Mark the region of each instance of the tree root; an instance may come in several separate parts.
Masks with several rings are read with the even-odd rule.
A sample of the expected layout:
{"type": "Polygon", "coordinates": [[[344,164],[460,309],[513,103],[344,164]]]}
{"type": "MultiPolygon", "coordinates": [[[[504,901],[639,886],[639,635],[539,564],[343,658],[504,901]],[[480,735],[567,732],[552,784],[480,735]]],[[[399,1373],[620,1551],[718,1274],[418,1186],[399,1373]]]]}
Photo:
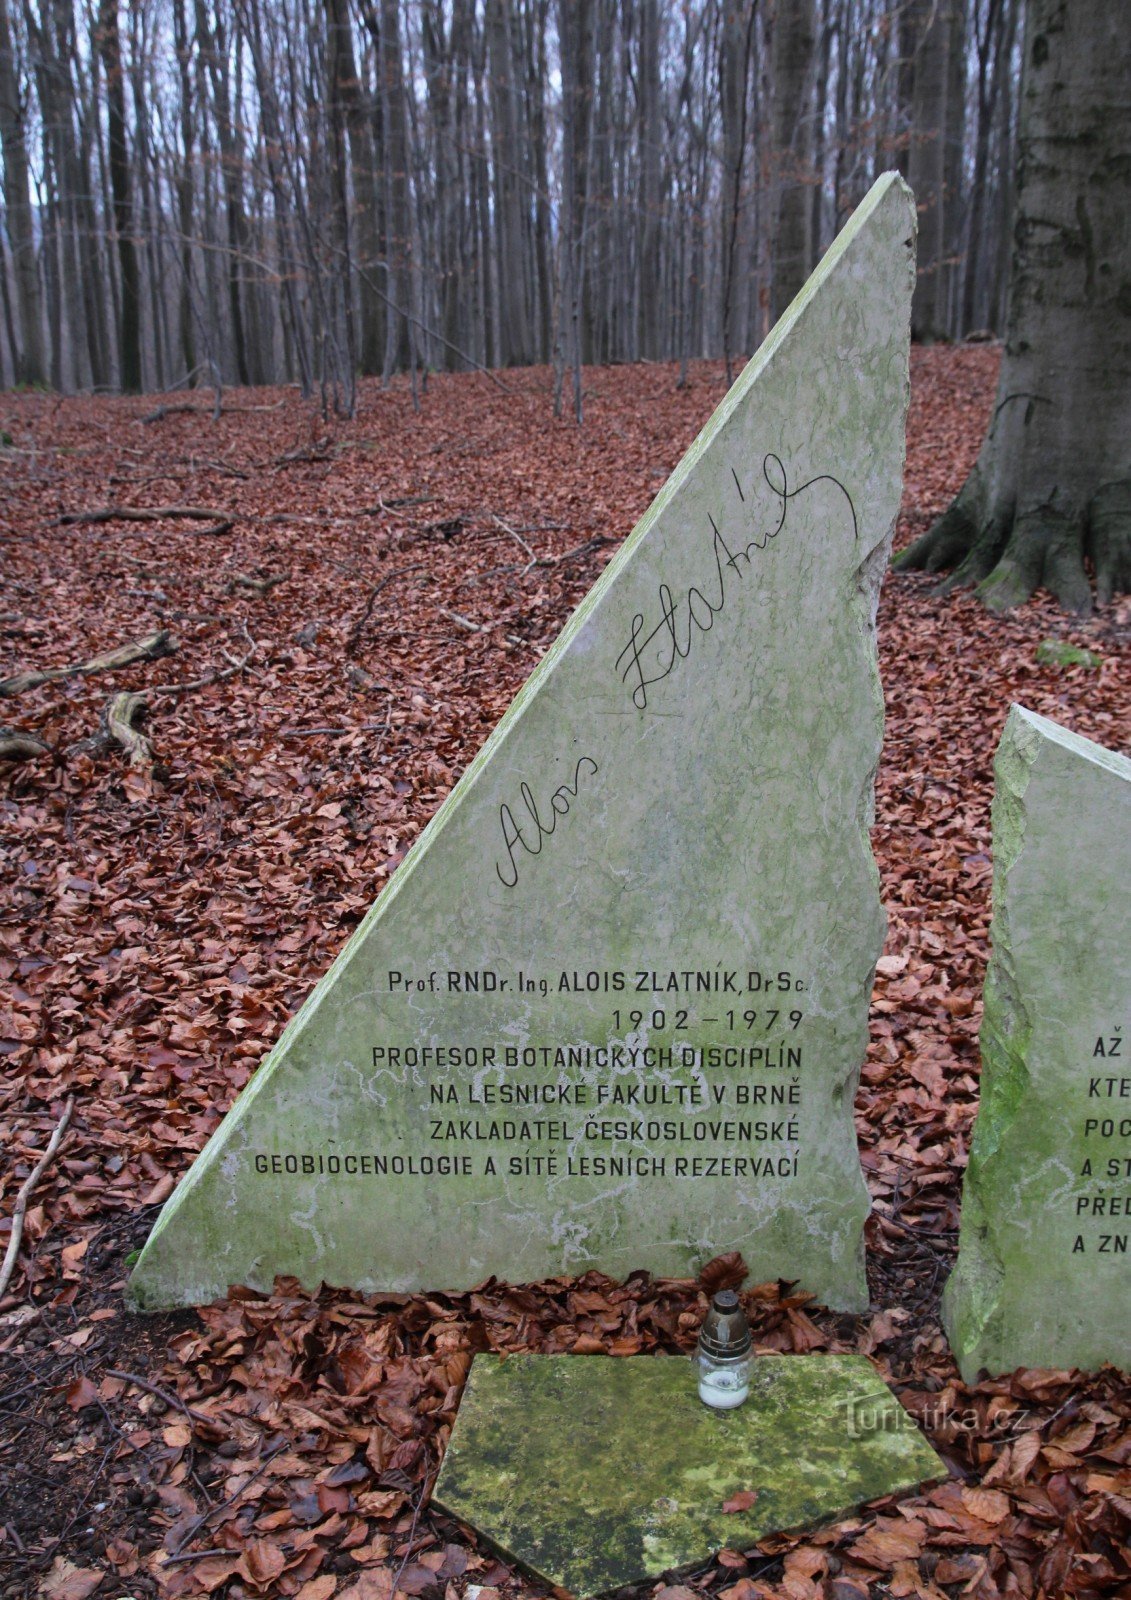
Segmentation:
{"type": "Polygon", "coordinates": [[[1131,593],[1131,481],[1124,480],[1104,485],[1097,491],[1089,505],[1085,535],[1085,552],[1093,562],[1096,578],[1096,598],[1100,605],[1107,605],[1116,594],[1131,593]]]}
{"type": "Polygon", "coordinates": [[[175,653],[179,647],[167,629],[162,629],[152,634],[75,665],[20,674],[0,681],[0,698],[9,698],[43,684],[61,681],[69,678],[111,671],[142,661],[156,660],[175,653]]]}
{"type": "Polygon", "coordinates": [[[187,506],[169,506],[154,508],[139,508],[111,506],[63,514],[59,519],[59,526],[103,524],[114,521],[146,523],[168,520],[184,520],[205,522],[210,525],[198,530],[201,536],[214,536],[228,533],[234,525],[235,513],[203,507],[187,506]]]}
{"type": "Polygon", "coordinates": [[[1100,605],[1108,604],[1115,594],[1131,592],[1131,481],[1111,483],[1098,490],[1082,517],[1070,516],[1049,504],[1014,514],[1011,506],[991,505],[976,468],[960,493],[936,523],[893,560],[894,571],[949,572],[935,591],[942,595],[969,586],[990,611],[1001,612],[1022,604],[1041,588],[1049,590],[1065,610],[1085,617],[1091,613],[1094,596],[1084,562],[1088,556],[1095,570],[1095,598],[1100,605]]]}

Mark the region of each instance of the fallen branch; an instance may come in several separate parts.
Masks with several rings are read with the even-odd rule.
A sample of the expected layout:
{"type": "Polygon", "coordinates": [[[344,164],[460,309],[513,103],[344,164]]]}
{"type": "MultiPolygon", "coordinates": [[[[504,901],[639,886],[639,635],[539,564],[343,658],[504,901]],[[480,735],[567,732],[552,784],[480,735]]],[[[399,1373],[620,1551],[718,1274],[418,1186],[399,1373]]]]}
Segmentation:
{"type": "Polygon", "coordinates": [[[498,528],[509,536],[519,545],[529,558],[527,565],[523,570],[522,576],[534,568],[549,568],[559,566],[592,553],[604,546],[616,542],[606,535],[594,535],[579,545],[557,556],[538,556],[518,531],[496,513],[492,513],[492,520],[498,528]]]}
{"type": "Polygon", "coordinates": [[[387,501],[380,497],[375,505],[358,508],[356,515],[386,515],[402,522],[415,530],[419,525],[411,518],[403,514],[398,508],[402,506],[412,506],[434,502],[436,497],[423,496],[419,497],[403,497],[387,501]]]}
{"type": "Polygon", "coordinates": [[[390,573],[376,585],[369,595],[363,614],[347,636],[346,645],[347,653],[351,653],[356,647],[362,633],[371,616],[376,600],[388,584],[408,574],[425,569],[425,563],[416,563],[390,573]]]}
{"type": "Polygon", "coordinates": [[[159,406],[152,412],[140,419],[142,425],[149,425],[159,422],[172,415],[193,414],[208,416],[215,420],[218,413],[214,406],[205,406],[186,402],[169,405],[163,404],[159,406]]]}
{"type": "Polygon", "coordinates": [[[439,614],[447,618],[466,631],[474,633],[488,632],[489,629],[472,621],[461,614],[439,606],[439,614]]]}
{"type": "Polygon", "coordinates": [[[273,411],[281,408],[285,401],[281,400],[272,404],[226,408],[221,405],[204,406],[187,402],[160,405],[154,411],[139,419],[141,425],[150,425],[161,421],[170,416],[184,414],[197,414],[206,416],[215,421],[222,415],[234,415],[273,411]]]}
{"type": "Polygon", "coordinates": [[[167,506],[154,508],[109,507],[66,513],[59,518],[59,526],[102,524],[117,521],[148,523],[169,520],[205,521],[210,525],[199,530],[202,537],[228,533],[234,525],[235,513],[203,507],[187,506],[167,506]]]}
{"type": "Polygon", "coordinates": [[[0,697],[11,697],[46,683],[58,682],[69,678],[116,670],[140,661],[156,660],[175,653],[179,647],[166,628],[76,665],[19,674],[0,681],[0,697]]]}
{"type": "Polygon", "coordinates": [[[34,735],[16,730],[0,729],[0,761],[19,762],[35,759],[43,755],[53,754],[52,747],[34,735]]]}
{"type": "Polygon", "coordinates": [[[196,1420],[212,1428],[219,1427],[216,1419],[189,1406],[172,1392],[133,1373],[120,1369],[106,1368],[106,1375],[135,1387],[162,1401],[168,1406],[179,1411],[189,1420],[196,1420]]]}
{"type": "Polygon", "coordinates": [[[63,1113],[52,1135],[45,1152],[19,1190],[11,1220],[11,1232],[3,1265],[0,1269],[0,1300],[4,1296],[14,1269],[22,1238],[25,1214],[30,1196],[38,1181],[56,1154],[66,1132],[74,1107],[74,1096],[67,1099],[63,1113]]]}
{"type": "Polygon", "coordinates": [[[174,696],[185,693],[227,680],[246,669],[257,649],[257,645],[244,626],[239,630],[249,646],[247,653],[240,659],[234,659],[224,651],[225,657],[230,663],[228,667],[221,669],[215,669],[194,680],[150,687],[146,691],[147,695],[161,694],[174,696]]]}
{"type": "Polygon", "coordinates": [[[297,464],[324,462],[332,458],[328,439],[323,439],[308,447],[299,447],[276,458],[273,464],[276,468],[297,464]]]}
{"type": "Polygon", "coordinates": [[[502,518],[496,514],[492,513],[492,520],[499,528],[516,542],[526,554],[529,559],[530,567],[538,564],[538,559],[534,551],[520,534],[502,518]]]}
{"type": "Polygon", "coordinates": [[[150,767],[153,758],[152,745],[135,725],[146,715],[148,709],[145,695],[124,691],[111,696],[104,711],[104,721],[107,737],[121,745],[127,754],[130,766],[137,769],[150,767]]]}
{"type": "Polygon", "coordinates": [[[607,545],[617,542],[606,535],[593,535],[581,544],[566,552],[556,557],[540,558],[536,564],[540,566],[559,566],[592,553],[607,545]]]}
{"type": "Polygon", "coordinates": [[[323,726],[303,728],[297,727],[285,727],[278,730],[279,737],[293,738],[319,736],[340,736],[370,731],[386,732],[388,725],[387,721],[383,724],[367,723],[350,727],[337,727],[323,726]]]}
{"type": "Polygon", "coordinates": [[[253,1473],[232,1493],[192,1521],[169,1554],[168,1560],[175,1560],[180,1557],[185,1548],[191,1541],[213,1518],[236,1502],[263,1473],[274,1458],[288,1448],[288,1441],[284,1441],[270,1451],[253,1473]]]}
{"type": "Polygon", "coordinates": [[[258,578],[234,572],[229,579],[229,588],[244,588],[254,593],[260,598],[264,598],[277,586],[287,581],[287,573],[263,578],[258,578]]]}

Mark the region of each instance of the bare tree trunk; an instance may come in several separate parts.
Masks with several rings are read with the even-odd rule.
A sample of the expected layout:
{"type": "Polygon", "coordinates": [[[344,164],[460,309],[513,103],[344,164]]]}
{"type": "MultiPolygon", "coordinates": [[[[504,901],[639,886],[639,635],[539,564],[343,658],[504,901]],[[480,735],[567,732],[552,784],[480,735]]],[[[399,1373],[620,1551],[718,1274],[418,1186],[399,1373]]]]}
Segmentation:
{"type": "Polygon", "coordinates": [[[531,108],[533,160],[533,179],[535,186],[535,248],[538,289],[538,359],[541,363],[549,361],[552,341],[553,291],[551,256],[551,218],[546,107],[546,96],[549,77],[546,44],[546,28],[549,0],[533,0],[536,13],[534,48],[530,57],[528,92],[531,108]]]}
{"type": "Polygon", "coordinates": [[[523,197],[520,170],[523,145],[520,133],[516,88],[514,82],[510,0],[487,0],[485,11],[487,46],[487,74],[489,82],[497,246],[499,254],[500,359],[503,366],[526,364],[530,358],[530,341],[526,305],[522,213],[523,197]]]}
{"type": "Polygon", "coordinates": [[[908,13],[911,38],[914,44],[912,118],[908,179],[916,198],[918,217],[918,272],[912,307],[912,337],[918,340],[931,340],[946,335],[944,279],[946,180],[946,124],[948,65],[950,42],[950,0],[911,0],[908,13]]]}
{"type": "Polygon", "coordinates": [[[660,258],[661,232],[660,191],[661,146],[660,18],[657,0],[642,0],[639,12],[640,41],[638,78],[639,84],[639,197],[637,240],[637,354],[646,359],[659,359],[666,341],[659,317],[661,298],[660,258]]]}
{"type": "Polygon", "coordinates": [[[950,0],[945,125],[944,177],[943,258],[940,286],[940,309],[948,337],[955,337],[959,332],[965,210],[963,167],[966,133],[966,88],[967,66],[966,0],[950,0]]]}
{"type": "Polygon", "coordinates": [[[721,331],[728,386],[733,380],[738,330],[735,284],[741,273],[741,232],[747,128],[748,87],[756,6],[755,0],[742,0],[741,4],[728,5],[724,17],[720,47],[719,74],[723,143],[721,234],[721,331]]]}
{"type": "Polygon", "coordinates": [[[348,216],[348,180],[352,177],[353,213],[356,218],[356,255],[359,272],[358,296],[360,319],[357,365],[362,374],[376,375],[383,369],[381,327],[385,311],[374,288],[373,275],[379,270],[380,232],[379,178],[371,119],[362,94],[356,59],[348,0],[327,0],[327,29],[333,44],[333,98],[344,114],[349,143],[349,173],[341,175],[344,187],[341,199],[348,216]]]}
{"type": "Polygon", "coordinates": [[[809,273],[811,252],[811,209],[808,186],[812,178],[812,141],[811,78],[815,40],[813,0],[777,0],[772,27],[772,124],[777,194],[777,215],[774,233],[772,276],[773,317],[775,322],[795,297],[809,273]]]}
{"type": "Polygon", "coordinates": [[[226,29],[218,9],[215,24],[210,24],[205,0],[196,0],[196,24],[198,47],[208,67],[220,152],[228,234],[227,273],[228,303],[237,382],[246,386],[250,380],[240,279],[246,267],[246,224],[242,197],[243,167],[240,137],[232,114],[229,49],[226,29]]]}
{"type": "Polygon", "coordinates": [[[140,300],[138,262],[134,237],[124,86],[118,18],[117,0],[99,0],[99,49],[106,78],[110,176],[118,251],[121,296],[119,338],[121,388],[127,392],[139,392],[142,385],[140,334],[140,300]]]}
{"type": "Polygon", "coordinates": [[[178,215],[178,237],[176,242],[181,278],[178,296],[178,337],[181,359],[190,382],[195,382],[196,356],[193,307],[194,157],[195,140],[193,88],[190,48],[184,0],[173,0],[174,38],[177,57],[180,95],[181,158],[176,180],[178,215]]]}
{"type": "Polygon", "coordinates": [[[35,246],[25,122],[20,93],[7,0],[0,0],[0,152],[3,156],[5,217],[11,249],[20,327],[20,346],[13,350],[17,383],[42,384],[46,379],[38,275],[35,246]]]}
{"type": "Polygon", "coordinates": [[[956,569],[943,588],[976,583],[980,598],[995,611],[1019,604],[1043,584],[1070,610],[1087,613],[1092,598],[1083,558],[1093,560],[1099,602],[1131,589],[1131,264],[1131,32],[1106,0],[1029,0],[1026,22],[1020,132],[1020,169],[1007,335],[993,422],[976,466],[960,494],[937,524],[899,558],[902,568],[956,569]]]}
{"type": "Polygon", "coordinates": [[[975,8],[975,50],[977,62],[976,115],[973,170],[967,219],[961,323],[962,331],[969,332],[975,325],[978,284],[985,246],[983,235],[986,221],[986,195],[991,135],[1001,75],[1009,66],[1001,60],[1001,27],[1003,16],[1003,0],[988,0],[983,12],[980,6],[975,8]]]}
{"type": "Polygon", "coordinates": [[[409,206],[408,149],[401,36],[398,0],[380,0],[380,82],[384,135],[385,217],[386,229],[385,254],[388,270],[387,330],[383,374],[386,382],[394,370],[408,368],[409,362],[412,233],[409,206]]]}
{"type": "Polygon", "coordinates": [[[325,58],[329,145],[330,219],[332,249],[328,275],[334,290],[331,310],[342,331],[344,347],[341,361],[336,364],[336,376],[342,392],[336,404],[352,417],[356,407],[357,339],[353,303],[352,270],[352,237],[349,194],[350,173],[347,158],[347,104],[357,84],[349,19],[344,0],[324,0],[326,27],[325,58]]]}
{"type": "Polygon", "coordinates": [[[557,0],[562,76],[563,197],[560,233],[562,257],[562,314],[565,333],[562,345],[569,349],[573,375],[574,415],[579,424],[583,421],[582,330],[584,247],[589,173],[589,139],[592,108],[593,34],[592,0],[557,0]]]}

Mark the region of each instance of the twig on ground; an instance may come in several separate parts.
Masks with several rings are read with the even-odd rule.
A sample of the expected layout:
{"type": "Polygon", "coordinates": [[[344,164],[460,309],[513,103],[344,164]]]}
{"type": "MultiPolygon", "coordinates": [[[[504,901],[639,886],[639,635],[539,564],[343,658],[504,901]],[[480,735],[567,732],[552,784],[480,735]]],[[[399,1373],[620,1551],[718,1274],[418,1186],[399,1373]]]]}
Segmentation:
{"type": "Polygon", "coordinates": [[[4,1295],[13,1272],[22,1239],[25,1215],[30,1196],[40,1178],[56,1154],[68,1127],[74,1107],[74,1097],[70,1096],[67,1100],[61,1117],[42,1156],[18,1192],[11,1220],[11,1233],[3,1265],[0,1269],[0,1299],[4,1295]]]}
{"type": "Polygon", "coordinates": [[[433,503],[436,497],[403,497],[387,501],[379,496],[376,505],[360,507],[356,515],[388,515],[414,529],[420,526],[413,519],[405,515],[397,508],[401,506],[411,506],[419,504],[433,503]]]}
{"type": "Polygon", "coordinates": [[[200,1551],[181,1553],[165,1557],[163,1565],[165,1567],[176,1564],[182,1564],[219,1556],[226,1556],[236,1559],[238,1554],[231,1550],[217,1547],[200,1551]]]}
{"type": "Polygon", "coordinates": [[[269,404],[225,408],[217,405],[202,406],[187,402],[159,406],[154,411],[139,419],[141,425],[149,425],[164,420],[167,416],[183,414],[197,414],[205,416],[214,421],[221,415],[234,415],[276,411],[284,405],[284,400],[269,404]]]}
{"type": "Polygon", "coordinates": [[[163,404],[159,406],[152,412],[139,419],[142,425],[150,425],[163,420],[170,415],[191,414],[198,414],[215,418],[215,408],[211,406],[205,406],[184,402],[175,404],[163,404]]]}
{"type": "Polygon", "coordinates": [[[537,564],[541,566],[559,566],[588,554],[592,553],[605,546],[616,542],[608,536],[598,534],[592,536],[581,544],[556,557],[540,559],[537,564]]]}
{"type": "Polygon", "coordinates": [[[245,625],[239,630],[250,647],[247,652],[241,659],[227,658],[230,663],[228,667],[211,671],[194,680],[152,687],[147,689],[147,695],[161,694],[175,696],[227,680],[247,668],[257,648],[257,644],[251,637],[245,625]]]}
{"type": "Polygon", "coordinates": [[[346,652],[351,653],[355,649],[362,633],[372,614],[373,608],[378,597],[389,584],[402,577],[417,571],[425,570],[425,563],[416,563],[396,570],[383,578],[370,593],[364,610],[358,621],[351,629],[346,641],[346,652]]]}
{"type": "Polygon", "coordinates": [[[341,736],[354,733],[375,731],[380,732],[387,731],[387,723],[368,723],[351,727],[339,727],[323,726],[306,728],[292,727],[285,727],[278,730],[279,737],[341,736]]]}
{"type": "Polygon", "coordinates": [[[496,514],[492,512],[492,520],[499,528],[516,542],[526,554],[529,559],[530,567],[537,564],[538,558],[532,548],[521,535],[502,518],[496,514]]]}
{"type": "Polygon", "coordinates": [[[443,607],[438,607],[439,614],[449,619],[465,630],[474,633],[488,632],[489,629],[472,621],[461,614],[443,607]]]}
{"type": "Polygon", "coordinates": [[[427,1477],[418,1485],[412,1520],[403,1558],[394,1578],[391,1588],[391,1595],[395,1598],[399,1581],[403,1575],[413,1551],[414,1542],[418,1521],[426,1493],[427,1483],[427,1477]]]}
{"type": "Polygon", "coordinates": [[[276,468],[297,464],[325,462],[331,458],[330,442],[328,438],[324,438],[309,446],[299,447],[276,458],[272,464],[276,468]]]}
{"type": "Polygon", "coordinates": [[[60,526],[103,524],[115,521],[149,523],[167,520],[203,521],[209,525],[199,530],[201,536],[219,535],[229,532],[234,525],[235,513],[211,508],[191,506],[167,506],[152,508],[119,507],[111,506],[63,514],[59,519],[60,526]]]}
{"type": "Polygon", "coordinates": [[[233,573],[229,579],[229,588],[244,588],[254,593],[260,598],[264,598],[270,593],[272,589],[287,581],[288,574],[280,574],[261,578],[257,578],[239,573],[233,573]]]}
{"type": "Polygon", "coordinates": [[[215,1419],[189,1406],[172,1392],[133,1373],[121,1369],[106,1368],[106,1375],[127,1383],[149,1394],[182,1413],[187,1419],[200,1421],[211,1427],[219,1426],[215,1419]]]}
{"type": "Polygon", "coordinates": [[[260,1477],[272,1460],[287,1448],[287,1441],[283,1441],[267,1455],[257,1468],[236,1491],[210,1508],[191,1523],[168,1558],[175,1559],[180,1556],[185,1547],[210,1520],[238,1500],[255,1481],[260,1477]]]}
{"type": "Polygon", "coordinates": [[[607,535],[593,535],[577,546],[557,556],[537,556],[533,550],[520,533],[496,513],[492,513],[492,521],[521,547],[529,559],[520,576],[524,576],[533,569],[558,567],[592,553],[604,546],[616,542],[607,535]]]}
{"type": "Polygon", "coordinates": [[[179,646],[166,628],[75,665],[18,674],[0,681],[0,697],[9,698],[46,683],[58,682],[70,678],[116,670],[140,661],[156,660],[175,653],[179,646]]]}

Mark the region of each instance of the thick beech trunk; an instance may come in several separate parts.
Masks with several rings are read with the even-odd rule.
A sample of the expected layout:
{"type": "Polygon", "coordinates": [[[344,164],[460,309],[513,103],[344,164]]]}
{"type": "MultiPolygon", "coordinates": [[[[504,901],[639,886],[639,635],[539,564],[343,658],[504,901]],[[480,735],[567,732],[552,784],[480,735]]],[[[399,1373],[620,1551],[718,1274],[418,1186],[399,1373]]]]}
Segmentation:
{"type": "Polygon", "coordinates": [[[1020,167],[1006,343],[991,429],[968,482],[939,522],[902,554],[896,565],[930,571],[953,569],[943,589],[976,583],[979,596],[995,611],[1018,605],[1043,585],[1069,610],[1087,614],[1093,599],[1084,559],[1092,560],[1099,603],[1131,588],[1131,32],[1109,0],[1030,0],[1027,16],[1020,119],[1020,167]]]}

